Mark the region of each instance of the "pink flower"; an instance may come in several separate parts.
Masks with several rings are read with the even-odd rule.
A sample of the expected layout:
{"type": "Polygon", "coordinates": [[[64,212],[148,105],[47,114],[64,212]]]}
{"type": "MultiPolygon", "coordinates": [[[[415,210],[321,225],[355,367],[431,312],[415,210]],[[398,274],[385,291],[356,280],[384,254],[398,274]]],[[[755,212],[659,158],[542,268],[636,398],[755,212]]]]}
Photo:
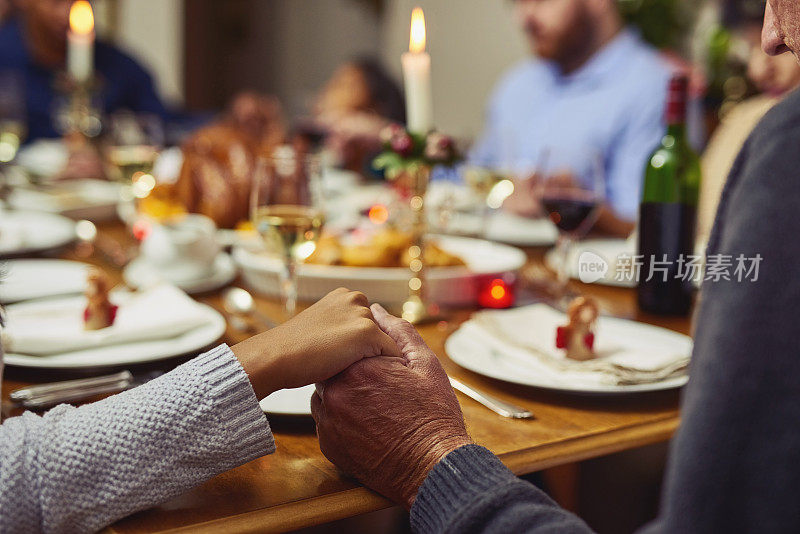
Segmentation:
{"type": "Polygon", "coordinates": [[[385,145],[390,145],[395,138],[400,135],[406,133],[404,128],[398,124],[394,123],[388,125],[381,130],[379,136],[381,143],[385,145]]]}
{"type": "Polygon", "coordinates": [[[454,149],[454,144],[452,138],[443,134],[433,132],[427,138],[425,152],[425,157],[434,161],[447,161],[453,157],[454,149]]]}
{"type": "Polygon", "coordinates": [[[409,157],[413,150],[413,140],[407,133],[403,132],[393,137],[391,144],[391,149],[403,158],[409,157]]]}

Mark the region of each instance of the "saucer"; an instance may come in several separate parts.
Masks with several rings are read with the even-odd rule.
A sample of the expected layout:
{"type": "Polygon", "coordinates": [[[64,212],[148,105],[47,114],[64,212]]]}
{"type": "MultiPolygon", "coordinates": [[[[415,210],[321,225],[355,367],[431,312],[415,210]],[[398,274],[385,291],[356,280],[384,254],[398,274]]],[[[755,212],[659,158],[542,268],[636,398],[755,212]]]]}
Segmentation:
{"type": "MultiPolygon", "coordinates": [[[[233,281],[237,274],[237,268],[230,256],[225,253],[220,253],[215,259],[212,272],[209,276],[197,279],[183,280],[166,280],[190,294],[204,293],[224,287],[233,281]]],[[[155,267],[142,256],[134,260],[124,269],[123,276],[126,284],[135,289],[150,285],[166,278],[155,267]]]]}

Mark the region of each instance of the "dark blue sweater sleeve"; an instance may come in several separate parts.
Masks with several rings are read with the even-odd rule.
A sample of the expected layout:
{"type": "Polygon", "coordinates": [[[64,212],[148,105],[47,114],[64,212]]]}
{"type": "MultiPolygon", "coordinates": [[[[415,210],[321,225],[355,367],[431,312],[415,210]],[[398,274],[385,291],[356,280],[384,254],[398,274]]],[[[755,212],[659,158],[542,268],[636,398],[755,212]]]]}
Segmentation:
{"type": "Polygon", "coordinates": [[[800,505],[796,494],[800,485],[800,350],[798,342],[798,311],[800,304],[800,244],[800,182],[798,176],[800,161],[800,93],[795,93],[770,112],[747,142],[732,171],[722,197],[708,253],[734,259],[730,279],[704,283],[702,301],[697,320],[694,352],[690,372],[691,378],[683,397],[681,426],[673,442],[659,521],[652,527],[659,532],[800,532],[800,505]],[[746,259],[761,257],[758,271],[741,280],[733,274],[739,256],[746,259]]]}
{"type": "Polygon", "coordinates": [[[585,533],[591,531],[579,518],[561,508],[540,490],[531,484],[521,480],[505,467],[499,459],[485,448],[475,445],[467,445],[450,453],[428,474],[411,509],[411,526],[415,533],[523,533],[527,532],[556,533],[585,533]]]}

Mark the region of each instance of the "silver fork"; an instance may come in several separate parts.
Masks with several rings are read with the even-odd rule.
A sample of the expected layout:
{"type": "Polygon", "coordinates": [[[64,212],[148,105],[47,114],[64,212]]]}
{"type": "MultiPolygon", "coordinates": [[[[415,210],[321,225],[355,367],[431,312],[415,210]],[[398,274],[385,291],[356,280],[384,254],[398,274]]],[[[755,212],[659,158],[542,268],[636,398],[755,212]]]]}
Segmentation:
{"type": "Polygon", "coordinates": [[[504,417],[515,419],[531,419],[535,417],[531,412],[525,409],[506,402],[479,391],[463,383],[452,377],[448,377],[451,385],[455,389],[498,414],[504,417]]]}

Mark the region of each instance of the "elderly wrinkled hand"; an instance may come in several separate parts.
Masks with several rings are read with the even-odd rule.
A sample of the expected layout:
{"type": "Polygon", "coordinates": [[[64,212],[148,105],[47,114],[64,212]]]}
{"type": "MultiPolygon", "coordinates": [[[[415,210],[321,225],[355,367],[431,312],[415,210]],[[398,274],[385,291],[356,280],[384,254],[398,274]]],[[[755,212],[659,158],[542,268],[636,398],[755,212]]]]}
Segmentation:
{"type": "Polygon", "coordinates": [[[444,370],[436,357],[410,323],[390,315],[378,304],[371,307],[376,322],[397,344],[403,356],[362,359],[330,380],[319,384],[311,402],[321,449],[327,458],[348,474],[358,478],[362,483],[408,508],[412,505],[418,490],[430,470],[450,452],[471,442],[465,428],[461,409],[444,370]]]}
{"type": "Polygon", "coordinates": [[[340,288],[330,293],[313,305],[285,323],[236,345],[232,349],[247,373],[258,397],[262,398],[277,390],[302,386],[328,379],[362,358],[381,356],[399,356],[400,352],[394,340],[380,329],[373,318],[366,296],[362,293],[340,288]]]}

